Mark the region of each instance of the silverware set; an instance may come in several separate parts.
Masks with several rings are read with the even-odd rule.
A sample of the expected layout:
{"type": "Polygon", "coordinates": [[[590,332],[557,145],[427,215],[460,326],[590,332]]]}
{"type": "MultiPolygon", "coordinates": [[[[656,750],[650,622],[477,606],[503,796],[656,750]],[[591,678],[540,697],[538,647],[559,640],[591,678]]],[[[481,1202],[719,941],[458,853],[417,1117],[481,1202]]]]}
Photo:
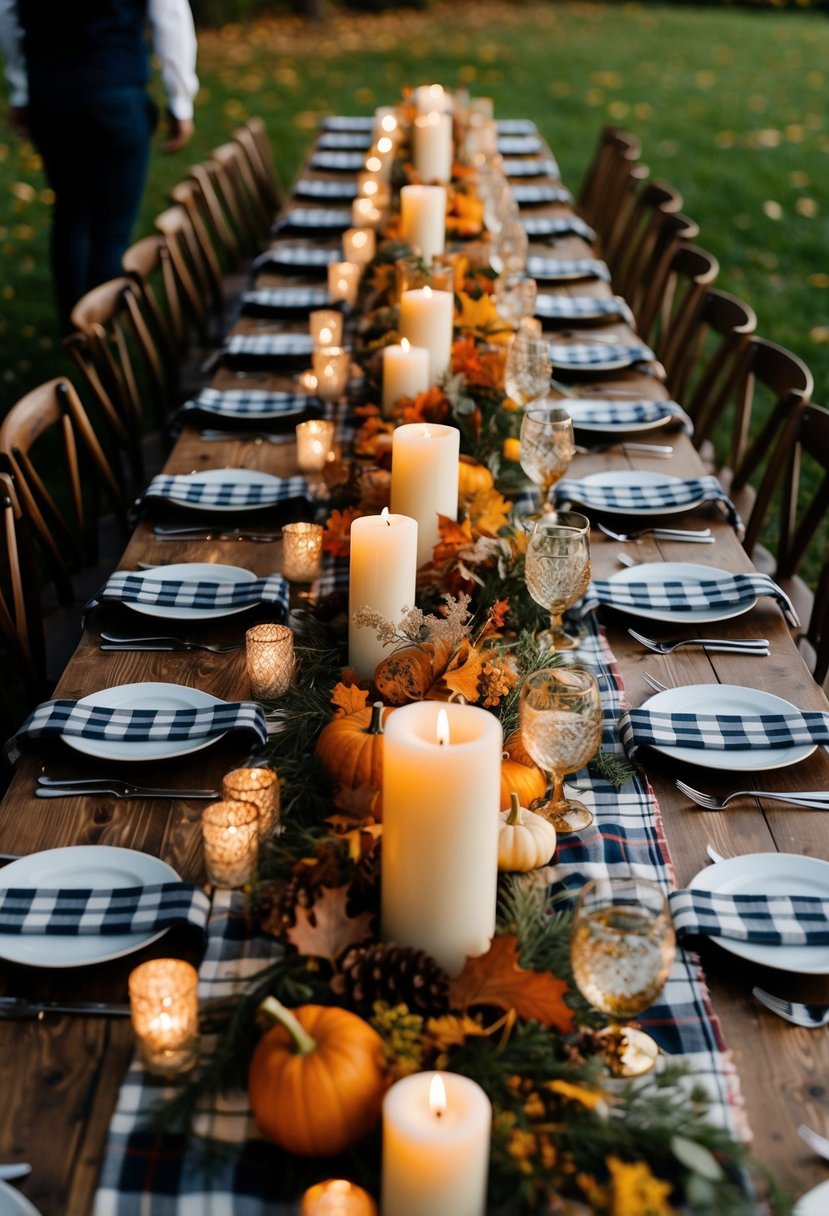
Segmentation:
{"type": "Polygon", "coordinates": [[[788,792],[748,789],[735,791],[723,796],[716,796],[699,791],[678,779],[675,784],[677,789],[703,810],[712,811],[721,811],[734,801],[741,798],[765,798],[798,806],[829,811],[829,791],[804,791],[788,792]]]}
{"type": "Polygon", "coordinates": [[[141,651],[153,652],[204,651],[220,654],[242,650],[242,643],[234,643],[220,644],[195,642],[169,635],[154,635],[137,637],[115,635],[101,631],[102,640],[99,649],[104,652],[118,652],[141,651]]]}
{"type": "MultiPolygon", "coordinates": [[[[806,1004],[782,999],[755,985],[751,993],[761,1004],[781,1018],[794,1024],[805,1028],[816,1029],[829,1024],[829,1006],[818,1004],[806,1004]]],[[[819,1138],[829,1149],[829,1143],[821,1137],[819,1138]]]]}
{"type": "MultiPolygon", "coordinates": [[[[42,1001],[4,995],[0,1000],[0,1020],[21,1020],[35,1017],[39,1018],[49,1013],[74,1014],[89,1016],[104,1016],[127,1017],[131,1014],[129,1005],[87,1001],[42,1001]]],[[[15,1169],[24,1171],[13,1176],[20,1177],[31,1169],[22,1163],[18,1166],[0,1167],[0,1171],[7,1169],[15,1169]]],[[[0,1173],[0,1178],[8,1178],[13,1175],[0,1173]]]]}
{"type": "Polygon", "coordinates": [[[179,526],[156,525],[153,529],[154,536],[161,541],[177,540],[210,541],[246,541],[264,543],[271,543],[280,539],[281,532],[262,533],[246,531],[238,528],[179,526]]]}
{"type": "Polygon", "coordinates": [[[264,431],[226,431],[218,429],[205,428],[200,431],[200,438],[204,441],[210,442],[217,441],[246,441],[258,444],[267,443],[274,445],[282,445],[295,441],[295,435],[291,433],[276,433],[264,431]]]}
{"type": "Polygon", "coordinates": [[[620,533],[613,531],[603,523],[598,523],[599,530],[613,539],[623,543],[647,537],[693,543],[715,543],[715,538],[708,528],[699,530],[687,529],[674,529],[663,527],[653,527],[641,529],[630,533],[620,533]]]}
{"type": "Polygon", "coordinates": [[[117,778],[106,777],[98,778],[56,778],[40,775],[37,780],[35,793],[38,798],[50,798],[88,796],[110,796],[121,799],[217,800],[220,796],[218,791],[210,789],[187,789],[168,787],[153,787],[139,786],[117,778]]]}
{"type": "Polygon", "coordinates": [[[585,455],[598,454],[618,449],[624,452],[637,452],[660,458],[669,458],[673,457],[674,448],[670,445],[651,444],[638,442],[618,441],[619,442],[606,443],[590,446],[575,445],[574,449],[575,453],[585,455]]]}
{"type": "Polygon", "coordinates": [[[667,641],[659,641],[648,638],[629,627],[628,634],[648,650],[661,655],[667,655],[682,647],[689,646],[698,646],[706,651],[766,656],[770,654],[768,639],[736,639],[690,638],[667,641]]]}

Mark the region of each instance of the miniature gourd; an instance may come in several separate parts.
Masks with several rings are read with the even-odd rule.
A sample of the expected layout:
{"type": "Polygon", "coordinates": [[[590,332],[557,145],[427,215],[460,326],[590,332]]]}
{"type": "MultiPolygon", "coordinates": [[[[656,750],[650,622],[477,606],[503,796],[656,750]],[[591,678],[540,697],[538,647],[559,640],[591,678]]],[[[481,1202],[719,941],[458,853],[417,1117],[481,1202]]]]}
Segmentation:
{"type": "Polygon", "coordinates": [[[545,774],[532,760],[524,749],[520,730],[517,730],[505,741],[501,772],[500,810],[509,809],[513,790],[518,794],[521,805],[528,807],[536,800],[544,797],[547,787],[547,780],[545,774]]]}
{"type": "Polygon", "coordinates": [[[518,794],[513,791],[509,810],[501,812],[501,824],[499,836],[498,863],[500,870],[526,872],[547,864],[552,860],[556,846],[556,831],[553,825],[541,816],[521,806],[518,794]]]}

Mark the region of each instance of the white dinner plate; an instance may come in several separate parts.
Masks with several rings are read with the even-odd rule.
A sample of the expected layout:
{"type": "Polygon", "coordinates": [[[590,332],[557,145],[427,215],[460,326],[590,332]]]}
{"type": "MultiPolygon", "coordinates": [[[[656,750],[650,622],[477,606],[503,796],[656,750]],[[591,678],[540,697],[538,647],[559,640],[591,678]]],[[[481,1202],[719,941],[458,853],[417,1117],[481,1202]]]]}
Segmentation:
{"type": "MultiPolygon", "coordinates": [[[[560,352],[553,362],[554,370],[577,372],[583,372],[587,374],[599,373],[621,369],[631,366],[635,362],[640,362],[641,358],[632,357],[630,349],[620,344],[619,351],[614,351],[614,346],[607,344],[607,354],[602,356],[598,359],[591,359],[589,364],[576,360],[572,360],[560,352]]],[[[585,344],[590,344],[589,336],[585,336],[585,344]]]]}
{"type": "Polygon", "coordinates": [[[676,416],[666,413],[647,421],[627,422],[612,421],[604,423],[597,423],[583,420],[595,408],[597,403],[605,405],[606,401],[599,399],[587,400],[568,399],[566,407],[576,428],[583,431],[604,434],[624,433],[631,434],[659,429],[670,423],[676,423],[676,416]]]}
{"type": "MultiPolygon", "coordinates": [[[[244,568],[210,563],[195,563],[180,563],[157,567],[145,573],[146,577],[163,582],[180,580],[194,583],[200,581],[234,584],[256,581],[256,574],[244,568]]],[[[248,610],[252,605],[211,608],[179,607],[166,607],[156,604],[147,604],[123,600],[124,606],[143,615],[166,619],[201,620],[227,616],[248,610]]]]}
{"type": "MultiPolygon", "coordinates": [[[[639,470],[613,470],[586,476],[580,479],[580,484],[619,487],[635,487],[650,486],[659,487],[677,484],[683,480],[678,477],[661,473],[639,470]]],[[[630,509],[610,507],[601,507],[602,513],[641,517],[649,517],[683,513],[693,509],[705,500],[702,495],[688,504],[630,509]]]]}
{"type": "MultiPolygon", "coordinates": [[[[656,694],[643,704],[650,711],[678,713],[758,716],[764,714],[798,714],[796,707],[786,700],[764,691],[745,687],[714,683],[680,686],[656,694]]],[[[814,743],[782,748],[764,748],[757,746],[744,749],[719,749],[709,746],[702,748],[652,745],[654,749],[674,759],[700,767],[733,772],[759,772],[786,767],[800,762],[817,750],[814,743]]]]}
{"type": "MultiPolygon", "coordinates": [[[[177,881],[180,877],[168,864],[153,856],[127,848],[94,845],[57,848],[24,856],[0,869],[0,890],[12,887],[37,887],[43,889],[111,888],[149,885],[177,881]]],[[[0,934],[0,958],[16,963],[49,968],[65,968],[101,963],[124,956],[159,939],[166,930],[156,932],[107,936],[95,934],[60,936],[45,934],[0,934]]]]}
{"type": "Polygon", "coordinates": [[[39,1212],[30,1201],[12,1186],[0,1180],[0,1216],[40,1216],[39,1212]]]}
{"type": "Polygon", "coordinates": [[[825,1216],[829,1209],[829,1179],[812,1189],[801,1197],[795,1204],[793,1210],[793,1216],[825,1216]]]}
{"type": "MultiPolygon", "coordinates": [[[[161,682],[139,682],[102,690],[80,698],[77,705],[135,709],[139,708],[176,710],[198,708],[221,704],[221,699],[188,686],[161,682]]],[[[84,754],[99,758],[120,761],[139,761],[165,759],[189,754],[210,746],[227,732],[223,732],[207,739],[193,740],[160,740],[128,742],[122,739],[92,739],[66,735],[62,737],[66,744],[84,754]]]]}
{"type": "MultiPolygon", "coordinates": [[[[206,470],[187,476],[193,486],[229,483],[248,486],[272,486],[275,490],[282,479],[271,474],[250,469],[230,468],[206,470]]],[[[241,506],[237,504],[218,505],[214,503],[191,501],[186,501],[176,496],[165,496],[165,500],[189,510],[223,513],[235,513],[266,509],[280,504],[272,501],[241,506]]]]}
{"type": "MultiPolygon", "coordinates": [[[[663,585],[668,581],[680,582],[690,591],[697,590],[702,580],[716,579],[720,575],[726,578],[730,577],[729,572],[715,567],[707,567],[700,564],[683,562],[644,563],[615,572],[607,581],[618,584],[641,582],[657,586],[663,585]]],[[[753,608],[757,601],[754,599],[738,607],[697,609],[687,610],[625,607],[618,610],[641,618],[672,623],[705,623],[729,619],[743,614],[753,608]]]]}
{"type": "MultiPolygon", "coordinates": [[[[802,855],[771,852],[731,857],[706,867],[691,880],[688,887],[700,890],[729,894],[800,895],[829,898],[829,862],[802,855]]],[[[829,974],[829,946],[782,946],[743,942],[721,937],[711,939],[728,951],[751,962],[785,971],[807,974],[829,974]]]]}

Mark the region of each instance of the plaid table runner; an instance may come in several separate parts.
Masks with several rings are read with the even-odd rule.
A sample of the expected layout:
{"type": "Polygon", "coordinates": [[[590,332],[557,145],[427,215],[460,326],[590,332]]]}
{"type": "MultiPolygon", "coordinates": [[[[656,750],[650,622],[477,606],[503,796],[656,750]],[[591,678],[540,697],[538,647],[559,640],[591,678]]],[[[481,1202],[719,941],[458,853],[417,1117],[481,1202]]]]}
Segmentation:
{"type": "Polygon", "coordinates": [[[575,427],[608,428],[621,428],[654,422],[667,418],[672,418],[680,422],[682,431],[690,436],[693,432],[693,422],[677,402],[648,400],[634,401],[615,399],[600,399],[582,398],[567,402],[567,410],[571,414],[575,427]]]}
{"type": "Polygon", "coordinates": [[[526,156],[543,151],[544,146],[542,139],[536,134],[517,135],[500,133],[497,142],[497,152],[503,156],[526,156]]]}
{"type": "Polygon", "coordinates": [[[514,184],[511,189],[513,199],[519,207],[551,203],[572,204],[574,200],[571,192],[565,187],[556,185],[540,184],[514,184]]]}
{"type": "Polygon", "coordinates": [[[715,476],[706,476],[687,480],[674,478],[658,484],[618,485],[564,478],[554,489],[555,501],[559,506],[570,499],[590,508],[635,514],[644,510],[657,510],[661,508],[686,507],[691,508],[704,501],[716,501],[723,505],[729,522],[739,533],[742,524],[736,509],[715,476]]]}
{"type": "Polygon", "coordinates": [[[284,244],[273,246],[255,258],[251,265],[251,275],[253,279],[258,274],[272,267],[284,267],[295,273],[305,272],[325,275],[329,264],[341,260],[341,251],[337,249],[327,249],[314,246],[300,246],[284,244]]]}
{"type": "Polygon", "coordinates": [[[63,699],[41,703],[31,713],[17,732],[5,744],[4,751],[13,764],[18,759],[23,745],[36,740],[68,736],[92,740],[125,743],[208,740],[233,731],[251,732],[262,745],[267,741],[267,729],[263,710],[259,704],[251,701],[225,702],[200,708],[168,709],[135,708],[82,704],[74,700],[63,699]]]}
{"type": "Polygon", "coordinates": [[[324,309],[330,307],[329,295],[326,287],[290,286],[292,287],[275,287],[252,289],[243,293],[241,299],[242,314],[251,312],[280,313],[307,313],[315,309],[324,309]]]}
{"type": "Polygon", "coordinates": [[[136,573],[119,571],[111,575],[104,587],[84,604],[84,615],[103,602],[117,602],[167,608],[187,608],[207,610],[252,606],[261,603],[268,603],[277,608],[282,618],[288,613],[291,587],[280,572],[243,582],[224,582],[213,580],[162,579],[152,573],[136,573]]]}
{"type": "Polygon", "coordinates": [[[564,259],[552,257],[548,258],[533,255],[527,258],[526,271],[528,276],[540,281],[571,281],[581,279],[597,278],[607,282],[610,282],[610,272],[605,262],[594,258],[564,259]]]}
{"type": "Polygon", "coordinates": [[[551,360],[555,369],[584,369],[601,368],[611,364],[614,369],[642,362],[655,363],[656,357],[654,353],[646,344],[636,341],[628,343],[620,342],[586,341],[570,343],[551,342],[549,348],[551,360]]]}
{"type": "Polygon", "coordinates": [[[190,883],[172,881],[160,884],[99,890],[90,888],[48,889],[12,887],[0,890],[0,933],[17,935],[42,934],[67,936],[136,934],[153,933],[181,924],[188,924],[205,932],[210,905],[209,899],[203,890],[190,883]]]}
{"type": "Polygon", "coordinates": [[[697,750],[713,749],[718,751],[785,748],[829,744],[829,713],[814,711],[793,711],[755,715],[655,711],[644,707],[631,710],[620,718],[619,731],[625,750],[630,754],[641,746],[650,745],[687,748],[697,750]]]}
{"type": "Polygon", "coordinates": [[[596,580],[591,582],[582,605],[584,611],[590,611],[600,603],[619,609],[649,609],[685,612],[709,609],[730,609],[752,604],[757,597],[770,596],[776,600],[789,624],[794,627],[799,626],[799,620],[790,599],[768,574],[744,574],[732,575],[726,572],[718,572],[710,578],[667,579],[663,582],[596,580]]]}
{"type": "Polygon", "coordinates": [[[693,889],[672,891],[669,896],[669,904],[678,940],[683,941],[686,937],[701,936],[723,937],[738,941],[761,944],[795,946],[816,946],[829,944],[829,899],[796,895],[731,894],[693,889]]]}
{"type": "MultiPolygon", "coordinates": [[[[257,420],[292,416],[310,411],[318,414],[321,404],[317,397],[309,394],[253,389],[227,389],[221,390],[206,388],[201,390],[197,396],[180,407],[179,416],[194,411],[218,415],[234,422],[242,419],[257,420]]],[[[314,289],[299,288],[295,289],[272,289],[276,292],[287,292],[293,290],[300,292],[309,292],[314,289]]],[[[308,307],[317,307],[313,301],[308,307]]]]}
{"type": "Polygon", "coordinates": [[[222,355],[230,358],[245,357],[265,358],[273,360],[310,360],[313,352],[313,339],[309,333],[292,333],[264,333],[234,334],[225,339],[221,349],[222,355]]]}
{"type": "Polygon", "coordinates": [[[350,227],[352,218],[350,209],[342,208],[292,208],[281,216],[272,227],[271,232],[275,233],[291,229],[318,231],[328,230],[341,232],[350,227]]]}
{"type": "Polygon", "coordinates": [[[619,296],[603,299],[587,296],[568,296],[541,292],[536,296],[535,313],[536,317],[547,320],[574,321],[590,320],[600,318],[612,319],[620,318],[632,325],[633,319],[631,311],[624,299],[619,296]]]}
{"type": "Polygon", "coordinates": [[[317,139],[316,147],[321,150],[358,150],[365,151],[370,148],[372,141],[371,131],[364,132],[360,131],[349,131],[347,132],[332,132],[323,134],[317,139]]]}
{"type": "Polygon", "coordinates": [[[310,162],[312,168],[325,171],[357,173],[363,169],[365,157],[361,152],[337,151],[320,151],[313,155],[310,162]]]}
{"type": "Polygon", "coordinates": [[[506,157],[503,161],[503,172],[509,178],[538,177],[542,176],[557,180],[561,177],[557,161],[551,156],[543,158],[533,159],[524,159],[506,157]]]}
{"type": "Polygon", "coordinates": [[[234,469],[227,469],[227,481],[211,480],[205,482],[203,473],[156,476],[137,503],[137,508],[149,498],[159,498],[184,506],[196,506],[200,508],[230,508],[249,509],[273,505],[308,496],[308,484],[302,476],[280,478],[264,473],[258,474],[258,481],[234,480],[234,469]]]}
{"type": "Polygon", "coordinates": [[[564,235],[571,233],[582,237],[587,241],[591,243],[597,239],[597,234],[586,222],[576,215],[553,217],[533,217],[522,219],[521,222],[530,239],[535,238],[564,235]]]}

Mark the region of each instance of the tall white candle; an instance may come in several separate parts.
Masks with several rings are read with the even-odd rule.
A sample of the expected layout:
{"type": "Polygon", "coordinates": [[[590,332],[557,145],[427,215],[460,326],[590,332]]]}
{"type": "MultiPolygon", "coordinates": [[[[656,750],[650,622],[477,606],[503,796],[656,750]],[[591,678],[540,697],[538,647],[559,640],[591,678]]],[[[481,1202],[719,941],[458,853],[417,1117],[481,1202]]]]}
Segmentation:
{"type": "Polygon", "coordinates": [[[469,1078],[449,1073],[415,1073],[396,1082],[386,1094],[383,1105],[382,1216],[484,1216],[491,1132],[491,1105],[483,1089],[469,1078]]]}
{"type": "Polygon", "coordinates": [[[448,182],[452,174],[453,145],[452,140],[452,120],[450,115],[434,110],[415,119],[413,127],[413,160],[415,169],[420,178],[427,182],[448,182]]]}
{"type": "Polygon", "coordinates": [[[386,346],[383,351],[382,394],[382,406],[384,413],[388,412],[401,397],[413,398],[430,387],[429,368],[429,353],[426,348],[412,346],[404,337],[400,344],[386,346]]]}
{"type": "Polygon", "coordinates": [[[407,185],[400,189],[401,223],[401,233],[404,240],[419,251],[424,261],[428,264],[436,254],[444,253],[445,246],[446,212],[446,190],[444,186],[426,185],[407,185]]]}
{"type": "Polygon", "coordinates": [[[435,384],[450,367],[452,349],[454,310],[454,298],[451,292],[437,291],[428,286],[402,292],[401,298],[398,326],[401,337],[405,337],[412,346],[425,347],[429,352],[429,366],[430,384],[435,384]]]}
{"type": "Polygon", "coordinates": [[[451,975],[459,973],[467,957],[487,952],[495,929],[501,762],[503,734],[499,721],[485,710],[467,705],[424,701],[402,706],[389,715],[385,729],[383,777],[382,939],[426,951],[451,975]]]}
{"type": "Polygon", "coordinates": [[[398,426],[392,433],[391,510],[416,519],[418,527],[417,560],[419,566],[429,562],[439,537],[438,513],[456,520],[458,499],[459,431],[455,427],[436,424],[415,423],[398,426]]]}
{"type": "Polygon", "coordinates": [[[415,102],[418,112],[422,114],[435,110],[440,111],[451,112],[453,108],[453,101],[452,94],[447,92],[441,84],[435,84],[419,86],[415,91],[415,102]]]}
{"type": "Polygon", "coordinates": [[[379,662],[392,652],[377,639],[374,628],[354,625],[353,615],[363,605],[368,605],[393,622],[400,620],[403,608],[414,606],[417,562],[417,522],[402,514],[390,514],[385,508],[381,515],[358,517],[352,523],[350,533],[349,612],[349,663],[362,678],[370,678],[379,662]]]}

